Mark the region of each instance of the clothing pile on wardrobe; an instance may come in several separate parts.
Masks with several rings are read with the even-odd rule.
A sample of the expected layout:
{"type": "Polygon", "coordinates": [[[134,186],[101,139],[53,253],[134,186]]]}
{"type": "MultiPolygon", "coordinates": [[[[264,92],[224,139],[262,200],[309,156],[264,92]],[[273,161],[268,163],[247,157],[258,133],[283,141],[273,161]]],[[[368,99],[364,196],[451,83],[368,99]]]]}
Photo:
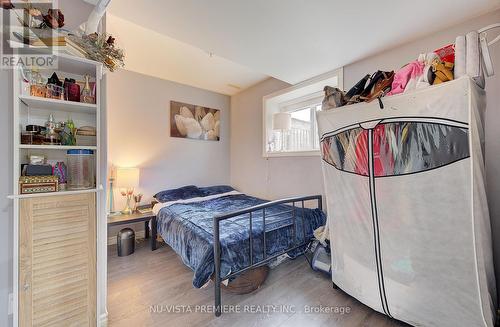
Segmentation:
{"type": "MultiPolygon", "coordinates": [[[[485,34],[474,31],[464,36],[457,37],[456,42],[443,47],[432,52],[420,54],[417,59],[405,65],[397,71],[377,71],[371,75],[367,74],[347,92],[326,85],[324,89],[325,95],[322,106],[322,111],[361,102],[370,102],[377,99],[382,110],[384,106],[381,97],[394,95],[443,83],[466,75],[474,79],[481,88],[485,87],[484,69],[488,77],[494,74],[488,51],[488,45],[485,34]]],[[[492,43],[498,40],[496,38],[492,43]]]]}
{"type": "Polygon", "coordinates": [[[487,203],[484,158],[484,119],[486,104],[483,69],[487,76],[491,73],[480,49],[481,36],[476,32],[458,38],[455,44],[421,56],[395,73],[378,71],[372,78],[366,77],[348,92],[326,88],[324,110],[317,112],[317,118],[328,216],[324,234],[328,234],[331,247],[331,280],[344,291],[370,307],[389,316],[416,326],[494,326],[497,306],[496,284],[493,266],[492,241],[489,212],[487,203]]]}

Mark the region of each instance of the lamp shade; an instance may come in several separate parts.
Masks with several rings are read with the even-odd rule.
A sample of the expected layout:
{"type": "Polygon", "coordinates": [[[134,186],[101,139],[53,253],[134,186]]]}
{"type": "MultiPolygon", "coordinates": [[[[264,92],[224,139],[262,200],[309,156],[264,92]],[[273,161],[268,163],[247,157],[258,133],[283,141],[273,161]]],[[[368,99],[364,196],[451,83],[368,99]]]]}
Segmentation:
{"type": "Polygon", "coordinates": [[[117,168],[116,175],[116,186],[120,188],[137,188],[139,185],[139,169],[137,168],[117,168]]]}
{"type": "Polygon", "coordinates": [[[291,115],[290,113],[282,112],[278,112],[280,113],[275,113],[273,116],[273,121],[272,126],[273,130],[290,130],[291,128],[291,115]]]}

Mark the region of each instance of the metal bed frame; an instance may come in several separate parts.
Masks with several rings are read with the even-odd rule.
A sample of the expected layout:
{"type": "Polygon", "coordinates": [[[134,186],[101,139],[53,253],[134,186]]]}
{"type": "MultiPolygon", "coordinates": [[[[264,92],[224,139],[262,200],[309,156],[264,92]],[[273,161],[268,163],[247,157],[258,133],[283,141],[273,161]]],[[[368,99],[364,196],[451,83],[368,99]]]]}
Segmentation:
{"type": "Polygon", "coordinates": [[[215,269],[214,273],[215,285],[215,306],[214,310],[217,317],[222,314],[221,299],[221,282],[251,269],[262,265],[288,252],[307,245],[311,239],[306,238],[305,224],[304,219],[304,210],[302,210],[302,226],[304,242],[297,245],[296,229],[297,225],[296,208],[295,203],[301,203],[301,208],[304,209],[304,201],[318,200],[317,208],[322,211],[322,195],[311,195],[313,196],[297,197],[277,200],[254,206],[225,214],[219,215],[214,217],[214,261],[215,269]],[[231,273],[224,277],[220,277],[221,263],[220,232],[220,221],[247,214],[249,218],[249,243],[250,265],[237,271],[231,273]],[[268,257],[267,253],[266,236],[266,209],[275,206],[283,204],[289,204],[292,203],[292,209],[288,211],[284,211],[267,216],[268,218],[274,216],[286,213],[292,213],[292,223],[280,228],[285,228],[293,226],[293,235],[294,241],[291,247],[277,254],[268,257]],[[263,260],[257,262],[253,262],[253,240],[252,233],[253,213],[262,210],[263,232],[263,260]]]}

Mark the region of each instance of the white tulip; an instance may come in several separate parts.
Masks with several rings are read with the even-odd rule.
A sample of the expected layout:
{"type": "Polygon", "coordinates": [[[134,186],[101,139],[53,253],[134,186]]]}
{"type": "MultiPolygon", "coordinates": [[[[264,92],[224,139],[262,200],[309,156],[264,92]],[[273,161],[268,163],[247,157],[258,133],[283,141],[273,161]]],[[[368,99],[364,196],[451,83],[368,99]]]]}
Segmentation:
{"type": "Polygon", "coordinates": [[[202,132],[202,129],[199,123],[193,118],[184,118],[184,125],[187,131],[187,137],[193,139],[197,139],[201,136],[202,132]]]}
{"type": "Polygon", "coordinates": [[[216,121],[214,129],[215,135],[218,137],[220,137],[220,121],[216,121]]]}
{"type": "Polygon", "coordinates": [[[184,117],[185,118],[194,118],[193,114],[189,108],[182,106],[180,109],[180,115],[184,117]]]}
{"type": "Polygon", "coordinates": [[[206,114],[205,108],[199,106],[195,106],[195,113],[194,118],[198,121],[200,121],[206,114]]]}
{"type": "Polygon", "coordinates": [[[187,130],[184,125],[184,117],[180,115],[175,115],[174,117],[177,129],[182,136],[186,136],[187,134],[187,130]]]}
{"type": "Polygon", "coordinates": [[[212,113],[207,113],[203,118],[200,123],[204,131],[206,131],[213,130],[215,126],[215,121],[214,117],[212,113]]]}

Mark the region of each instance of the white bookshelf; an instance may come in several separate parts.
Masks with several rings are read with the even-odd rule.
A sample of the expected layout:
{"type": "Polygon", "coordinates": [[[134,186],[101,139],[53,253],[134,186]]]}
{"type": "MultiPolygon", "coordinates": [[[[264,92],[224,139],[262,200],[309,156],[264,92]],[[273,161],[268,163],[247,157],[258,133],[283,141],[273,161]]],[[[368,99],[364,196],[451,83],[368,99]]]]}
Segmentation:
{"type": "MultiPolygon", "coordinates": [[[[14,170],[14,196],[19,195],[18,181],[21,173],[21,164],[26,163],[28,155],[34,153],[44,155],[49,160],[65,161],[66,151],[76,149],[88,149],[94,151],[94,161],[96,176],[96,186],[100,180],[99,164],[100,160],[99,146],[100,136],[100,82],[102,75],[102,64],[85,59],[62,54],[57,56],[58,70],[49,69],[40,71],[43,77],[47,78],[55,71],[61,81],[66,77],[82,80],[86,73],[96,84],[96,103],[92,104],[38,97],[23,93],[21,73],[17,68],[14,72],[14,103],[13,107],[14,133],[14,170]],[[96,128],[96,144],[89,146],[40,145],[21,144],[21,133],[28,124],[43,125],[51,113],[57,121],[66,121],[71,118],[77,127],[84,126],[92,126],[96,128]]],[[[45,196],[44,192],[32,196],[45,196]]]]}
{"type": "MultiPolygon", "coordinates": [[[[101,185],[98,187],[89,189],[75,190],[68,190],[56,192],[44,193],[43,192],[43,196],[50,196],[67,195],[78,194],[91,193],[95,193],[104,189],[101,185]]],[[[41,195],[39,194],[20,194],[18,195],[9,195],[8,198],[13,199],[24,199],[29,198],[38,197],[41,195]]]]}
{"type": "Polygon", "coordinates": [[[43,109],[57,111],[62,111],[74,113],[81,113],[96,114],[97,108],[97,104],[91,104],[76,102],[44,98],[26,95],[20,95],[19,100],[25,105],[33,109],[43,109]]]}
{"type": "MultiPolygon", "coordinates": [[[[88,74],[96,84],[96,104],[90,104],[37,97],[24,93],[25,89],[21,83],[22,77],[18,68],[13,71],[13,156],[13,194],[8,196],[14,202],[13,240],[13,262],[13,326],[19,326],[18,308],[19,309],[19,214],[20,201],[31,198],[88,193],[96,193],[97,240],[97,266],[105,264],[105,243],[98,240],[107,238],[105,215],[103,215],[105,203],[105,199],[103,186],[106,173],[101,171],[101,158],[103,154],[101,150],[101,118],[103,114],[101,94],[102,67],[100,63],[66,54],[57,54],[58,69],[39,70],[43,77],[47,78],[55,71],[61,80],[67,77],[82,80],[84,74],[88,74]],[[20,194],[18,181],[21,174],[21,164],[28,162],[29,154],[38,154],[45,155],[49,160],[66,161],[66,152],[73,149],[88,149],[94,151],[95,188],[80,190],[68,190],[48,193],[28,194],[20,194]],[[96,128],[96,144],[91,146],[37,145],[21,144],[21,133],[28,124],[43,125],[49,114],[53,114],[57,121],[65,121],[71,117],[77,127],[86,126],[92,126],[96,128]]],[[[98,272],[98,285],[106,285],[103,275],[98,272]]],[[[105,286],[104,291],[100,290],[98,294],[98,301],[105,301],[105,286]]]]}
{"type": "Polygon", "coordinates": [[[38,145],[20,144],[18,149],[22,149],[43,150],[61,150],[65,151],[70,150],[83,150],[85,149],[92,150],[96,151],[98,147],[96,146],[76,146],[56,145],[38,145]]]}

